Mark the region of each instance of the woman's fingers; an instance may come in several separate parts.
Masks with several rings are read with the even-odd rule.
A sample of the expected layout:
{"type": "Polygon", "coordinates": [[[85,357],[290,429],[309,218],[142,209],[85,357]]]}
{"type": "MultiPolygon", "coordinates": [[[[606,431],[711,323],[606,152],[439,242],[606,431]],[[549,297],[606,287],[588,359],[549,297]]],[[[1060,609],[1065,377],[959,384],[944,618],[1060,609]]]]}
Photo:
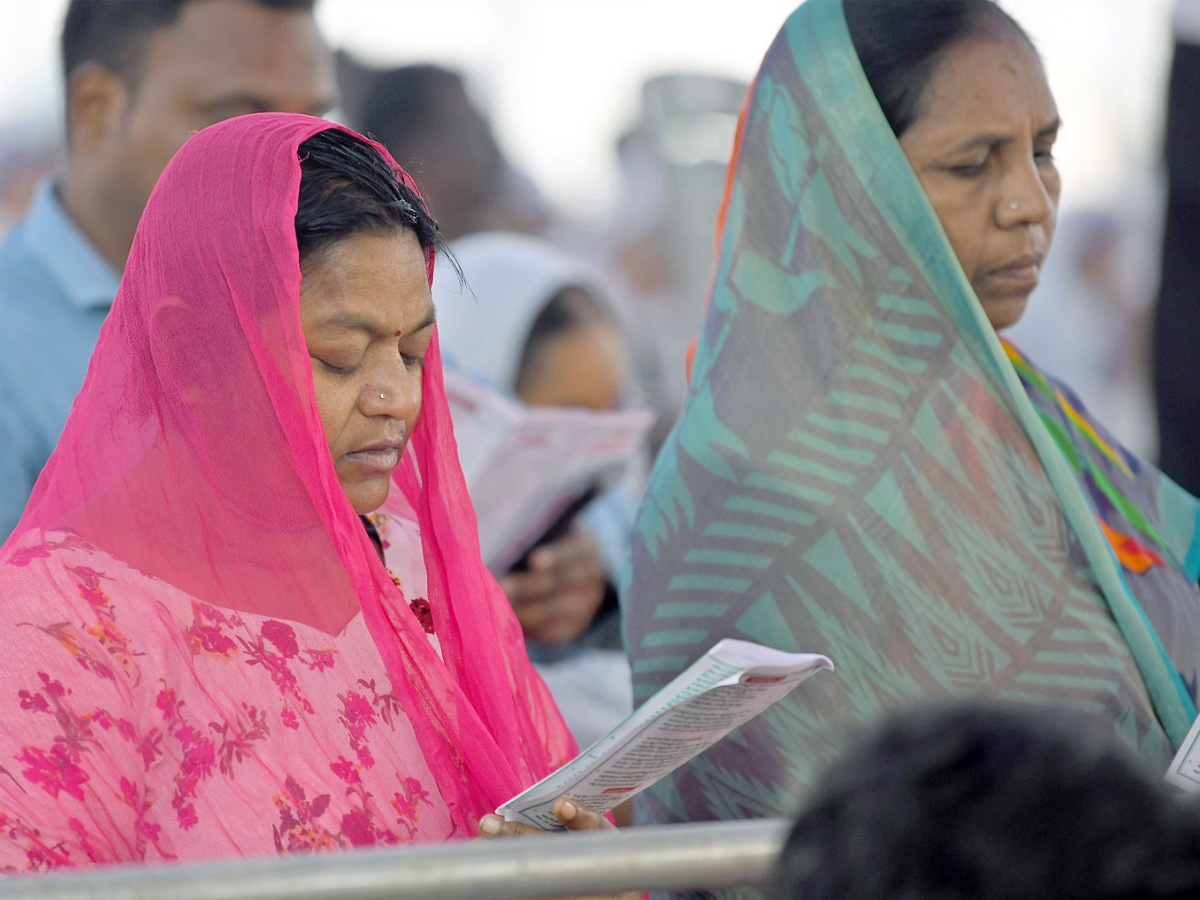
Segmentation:
{"type": "MultiPolygon", "coordinates": [[[[603,816],[563,795],[556,801],[553,809],[556,816],[566,829],[573,831],[615,831],[616,827],[603,816]]],[[[482,817],[479,824],[481,834],[488,837],[522,837],[547,834],[544,830],[521,823],[507,821],[495,814],[489,814],[482,817]]]]}
{"type": "Polygon", "coordinates": [[[495,814],[487,814],[480,821],[480,833],[486,837],[518,837],[539,836],[547,833],[542,830],[522,823],[510,822],[495,814]]]}
{"type": "Polygon", "coordinates": [[[509,600],[527,638],[544,643],[560,643],[574,639],[584,632],[591,623],[605,596],[605,573],[595,539],[585,533],[579,532],[567,535],[536,550],[530,557],[530,569],[524,572],[507,574],[498,581],[509,600]]]}
{"type": "Polygon", "coordinates": [[[530,603],[542,602],[552,599],[559,588],[560,580],[557,571],[531,571],[511,573],[499,579],[500,587],[514,607],[530,603]]]}
{"type": "Polygon", "coordinates": [[[569,831],[586,831],[590,830],[607,831],[615,831],[616,827],[602,815],[564,796],[559,798],[554,805],[554,811],[557,818],[569,831]]]}
{"type": "Polygon", "coordinates": [[[532,569],[545,570],[556,568],[560,569],[587,568],[600,563],[598,545],[595,539],[587,532],[575,530],[562,537],[537,549],[530,557],[530,565],[532,569]]]}

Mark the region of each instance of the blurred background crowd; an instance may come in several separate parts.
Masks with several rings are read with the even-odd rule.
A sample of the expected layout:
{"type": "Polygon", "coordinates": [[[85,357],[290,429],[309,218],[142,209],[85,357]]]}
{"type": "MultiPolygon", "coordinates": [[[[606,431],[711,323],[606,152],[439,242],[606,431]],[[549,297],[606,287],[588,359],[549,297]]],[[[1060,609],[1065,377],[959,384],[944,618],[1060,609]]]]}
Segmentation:
{"type": "MultiPolygon", "coordinates": [[[[726,3],[673,0],[505,0],[460,0],[437,4],[390,0],[322,0],[316,20],[336,55],[341,100],[331,116],[377,134],[417,176],[449,238],[484,230],[514,230],[538,235],[597,268],[607,278],[623,317],[637,322],[633,351],[639,389],[664,415],[661,434],[684,393],[684,354],[701,321],[715,219],[740,104],[766,44],[794,4],[789,0],[760,0],[731,12],[726,3]]],[[[1164,203],[1163,137],[1173,30],[1188,29],[1173,0],[1011,0],[1005,7],[1024,23],[1041,49],[1066,122],[1057,154],[1067,174],[1058,247],[1040,293],[1066,298],[1057,304],[1036,302],[1014,336],[1034,358],[1065,379],[1130,448],[1153,457],[1157,445],[1146,342],[1157,285],[1164,203]]],[[[63,144],[62,86],[56,44],[66,0],[0,5],[0,233],[24,213],[37,178],[60,163],[63,144]]]]}

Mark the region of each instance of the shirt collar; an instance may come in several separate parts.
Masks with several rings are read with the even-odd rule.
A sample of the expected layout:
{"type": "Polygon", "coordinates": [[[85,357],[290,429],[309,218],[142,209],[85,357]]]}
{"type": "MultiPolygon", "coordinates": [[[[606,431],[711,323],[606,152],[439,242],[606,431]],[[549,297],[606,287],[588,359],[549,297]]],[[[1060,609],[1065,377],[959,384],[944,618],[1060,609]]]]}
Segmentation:
{"type": "Polygon", "coordinates": [[[62,289],[70,303],[79,310],[102,309],[111,306],[120,283],[120,276],[81,231],[62,206],[57,195],[57,179],[47,177],[38,184],[24,227],[27,246],[38,258],[62,289]]]}

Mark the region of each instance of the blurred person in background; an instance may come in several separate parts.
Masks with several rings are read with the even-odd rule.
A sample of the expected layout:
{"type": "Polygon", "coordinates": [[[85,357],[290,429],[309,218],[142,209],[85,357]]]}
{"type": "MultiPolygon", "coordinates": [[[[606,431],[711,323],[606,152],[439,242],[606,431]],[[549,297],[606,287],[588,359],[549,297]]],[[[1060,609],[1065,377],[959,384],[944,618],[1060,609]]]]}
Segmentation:
{"type": "Polygon", "coordinates": [[[1046,260],[1038,287],[1032,293],[1025,316],[1004,334],[1047,373],[1068,384],[1091,413],[1119,437],[1123,444],[1144,455],[1153,450],[1153,418],[1149,403],[1146,358],[1148,334],[1147,304],[1152,298],[1137,294],[1131,272],[1129,237],[1115,213],[1084,208],[1062,216],[1055,233],[1053,253],[1046,260]]]}
{"type": "Polygon", "coordinates": [[[611,270],[620,280],[619,289],[635,309],[639,326],[634,336],[633,353],[651,402],[661,415],[651,442],[656,450],[676,419],[686,393],[686,351],[703,321],[705,292],[711,275],[714,223],[719,208],[738,115],[748,87],[744,82],[701,73],[678,72],[655,76],[642,83],[637,121],[616,143],[621,183],[617,207],[604,241],[611,270]]]}
{"type": "Polygon", "coordinates": [[[1175,45],[1168,96],[1165,150],[1167,177],[1167,207],[1163,241],[1160,288],[1154,323],[1152,361],[1158,423],[1159,460],[1162,470],[1192,492],[1200,495],[1200,160],[1200,0],[1180,0],[1175,14],[1175,45]]]}
{"type": "Polygon", "coordinates": [[[1168,787],[1107,732],[1073,710],[977,702],[929,706],[900,711],[861,736],[818,779],[786,841],[780,859],[773,900],[1176,900],[1200,896],[1200,809],[1194,799],[1168,787]]]}
{"type": "Polygon", "coordinates": [[[361,102],[361,130],[379,140],[411,171],[450,241],[478,231],[498,230],[540,233],[548,226],[549,212],[536,186],[504,157],[488,119],[468,93],[466,79],[459,72],[428,63],[380,71],[361,102]]]}
{"type": "Polygon", "coordinates": [[[621,602],[638,703],[725,637],[755,640],[783,650],[822,652],[838,666],[835,676],[809,683],[639,797],[638,819],[659,823],[777,815],[793,808],[844,729],[918,698],[990,695],[1076,707],[1128,741],[1151,764],[1164,770],[1194,721],[1200,677],[1200,503],[1113,439],[1074,396],[997,335],[1020,320],[1054,235],[1061,180],[1053,154],[1061,118],[1040,59],[1020,25],[991,0],[924,0],[917,16],[908,0],[807,0],[784,24],[755,81],[734,155],[712,291],[684,412],[655,463],[637,519],[621,602]]]}
{"type": "MultiPolygon", "coordinates": [[[[574,407],[605,412],[625,404],[632,384],[627,339],[598,274],[540,239],[512,233],[482,233],[460,239],[451,246],[464,276],[465,286],[444,266],[433,283],[443,350],[449,362],[529,405],[574,407]]],[[[615,584],[627,556],[634,514],[644,483],[644,469],[630,475],[584,509],[568,534],[537,547],[529,556],[528,569],[507,574],[499,582],[522,623],[530,656],[547,682],[580,745],[588,746],[631,712],[630,670],[622,650],[615,584]]]]}
{"type": "Polygon", "coordinates": [[[63,173],[40,184],[29,213],[0,246],[0,469],[0,537],[15,527],[38,475],[58,440],[116,290],[141,213],[164,166],[192,133],[214,122],[247,113],[275,110],[321,114],[337,102],[332,60],[313,18],[314,0],[72,0],[64,21],[61,44],[66,100],[67,155],[63,173]]]}
{"type": "Polygon", "coordinates": [[[57,140],[50,136],[49,129],[30,123],[21,123],[0,129],[0,239],[25,216],[31,204],[37,183],[46,175],[62,163],[57,140]]]}

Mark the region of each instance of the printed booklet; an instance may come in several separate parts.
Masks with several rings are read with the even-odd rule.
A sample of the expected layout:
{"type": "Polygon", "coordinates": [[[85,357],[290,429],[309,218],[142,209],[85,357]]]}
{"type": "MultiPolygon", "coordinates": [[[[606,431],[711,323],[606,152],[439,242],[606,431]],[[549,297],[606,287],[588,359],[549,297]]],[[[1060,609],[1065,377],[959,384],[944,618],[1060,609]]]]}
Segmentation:
{"type": "Polygon", "coordinates": [[[564,794],[597,812],[606,812],[676,769],[779,700],[816,672],[834,669],[831,661],[823,655],[788,653],[741,640],[723,639],[625,720],[572,761],[496,809],[505,819],[551,830],[562,828],[551,810],[555,800],[564,794]]]}
{"type": "Polygon", "coordinates": [[[594,411],[585,409],[527,406],[467,374],[446,368],[445,388],[451,411],[462,467],[478,520],[480,544],[485,565],[497,576],[504,574],[566,514],[616,481],[637,459],[655,415],[649,410],[594,411]]]}

